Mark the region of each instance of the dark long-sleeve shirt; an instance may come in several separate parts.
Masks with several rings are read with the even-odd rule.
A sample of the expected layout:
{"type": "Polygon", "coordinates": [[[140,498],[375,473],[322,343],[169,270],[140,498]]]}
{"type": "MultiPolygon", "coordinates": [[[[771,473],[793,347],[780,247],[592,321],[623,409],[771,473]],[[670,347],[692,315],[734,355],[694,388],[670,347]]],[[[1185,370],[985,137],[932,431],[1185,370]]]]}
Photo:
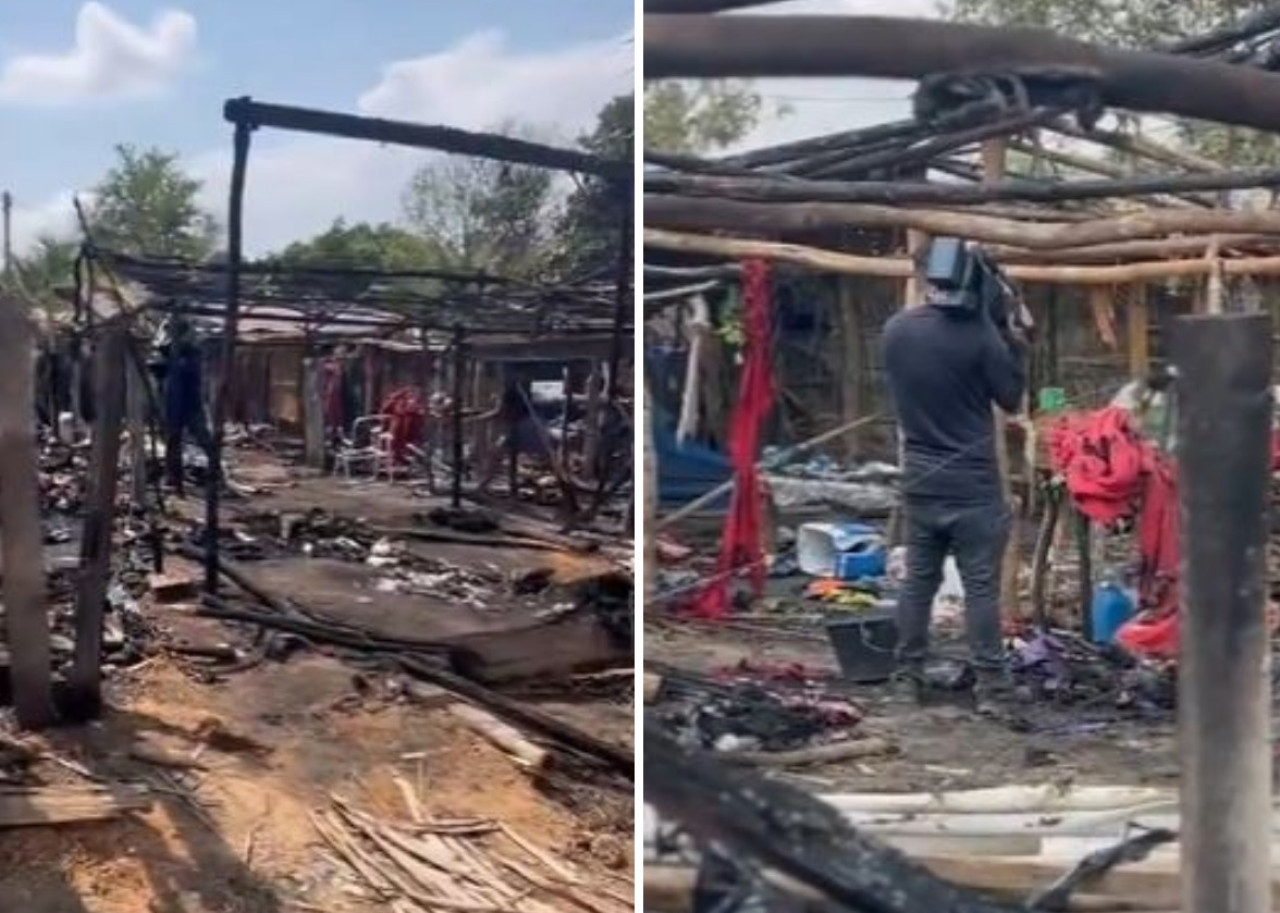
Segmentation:
{"type": "Polygon", "coordinates": [[[995,449],[993,404],[1009,412],[1017,411],[1026,385],[1025,359],[1020,345],[1004,338],[986,317],[937,306],[925,305],[900,311],[886,323],[883,339],[884,362],[890,393],[904,440],[904,496],[909,500],[945,501],[958,504],[988,503],[1002,498],[995,449]]]}

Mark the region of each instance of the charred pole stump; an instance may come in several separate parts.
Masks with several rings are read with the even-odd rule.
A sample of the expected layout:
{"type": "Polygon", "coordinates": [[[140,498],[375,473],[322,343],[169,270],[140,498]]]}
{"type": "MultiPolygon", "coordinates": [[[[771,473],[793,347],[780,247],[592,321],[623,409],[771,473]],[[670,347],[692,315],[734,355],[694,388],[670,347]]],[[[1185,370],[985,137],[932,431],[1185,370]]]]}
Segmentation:
{"type": "Polygon", "coordinates": [[[465,386],[465,331],[461,324],[454,326],[453,339],[452,413],[451,418],[452,431],[451,452],[452,465],[451,504],[457,510],[462,504],[464,464],[463,417],[465,386]]]}
{"type": "Polygon", "coordinates": [[[206,499],[205,544],[205,591],[211,595],[217,592],[219,580],[219,506],[222,483],[223,448],[227,406],[234,370],[241,296],[241,276],[243,261],[243,212],[248,161],[253,127],[250,122],[242,121],[235,124],[233,144],[233,164],[230,183],[228,218],[228,245],[226,271],[227,300],[219,359],[219,375],[214,394],[206,499]]]}
{"type": "Polygon", "coordinates": [[[89,485],[80,552],[80,570],[75,603],[75,622],[76,634],[73,663],[68,683],[68,711],[76,718],[82,720],[96,718],[101,710],[101,659],[108,584],[111,572],[111,551],[119,477],[119,461],[126,403],[128,327],[121,319],[102,324],[98,333],[92,360],[95,410],[88,474],[89,485]]]}
{"type": "Polygon", "coordinates": [[[1270,653],[1266,619],[1266,548],[1272,402],[1270,381],[1273,342],[1270,318],[1262,313],[1183,317],[1174,326],[1173,358],[1178,374],[1178,450],[1182,563],[1180,637],[1180,728],[1183,908],[1221,913],[1263,913],[1271,909],[1270,861],[1271,763],[1269,740],[1270,653]]]}
{"type": "Polygon", "coordinates": [[[0,360],[13,369],[0,371],[0,546],[3,563],[4,626],[10,660],[9,672],[18,723],[25,728],[42,728],[55,722],[51,677],[51,634],[49,622],[40,513],[34,382],[34,330],[25,308],[14,299],[0,299],[0,360]]]}

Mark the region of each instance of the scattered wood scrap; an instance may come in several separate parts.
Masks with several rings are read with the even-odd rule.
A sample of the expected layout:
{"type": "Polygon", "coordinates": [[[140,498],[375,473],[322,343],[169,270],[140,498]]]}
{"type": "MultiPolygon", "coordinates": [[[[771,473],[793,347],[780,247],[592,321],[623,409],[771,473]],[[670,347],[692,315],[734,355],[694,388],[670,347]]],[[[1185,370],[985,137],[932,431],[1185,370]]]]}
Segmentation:
{"type": "Polygon", "coordinates": [[[387,821],[361,811],[335,796],[329,809],[312,814],[312,822],[319,835],[344,866],[351,881],[371,899],[388,904],[390,909],[412,913],[425,909],[474,913],[503,913],[518,910],[533,913],[574,910],[590,913],[621,913],[632,909],[632,896],[586,882],[581,876],[499,823],[477,819],[424,820],[411,802],[412,821],[387,821]]]}
{"type": "Polygon", "coordinates": [[[146,811],[151,807],[152,798],[149,792],[135,788],[104,788],[94,787],[53,786],[47,787],[0,787],[0,829],[80,823],[112,819],[129,812],[146,811]]]}

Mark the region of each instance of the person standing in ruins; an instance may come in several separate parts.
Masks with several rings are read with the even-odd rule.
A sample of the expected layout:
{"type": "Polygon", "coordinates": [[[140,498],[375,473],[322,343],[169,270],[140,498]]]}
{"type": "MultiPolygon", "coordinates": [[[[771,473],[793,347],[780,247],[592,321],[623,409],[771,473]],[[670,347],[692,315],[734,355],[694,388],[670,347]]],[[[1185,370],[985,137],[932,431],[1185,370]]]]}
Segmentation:
{"type": "Polygon", "coordinates": [[[1003,687],[1007,674],[1001,624],[1000,566],[1012,527],[1012,513],[1005,498],[998,470],[994,405],[1010,413],[1018,409],[1026,387],[1026,337],[1007,320],[995,318],[978,293],[976,306],[959,305],[956,298],[931,289],[922,305],[901,310],[886,323],[882,345],[888,387],[899,424],[903,448],[903,494],[906,528],[906,575],[898,607],[900,671],[918,689],[923,685],[934,599],[941,584],[945,559],[953,555],[964,587],[966,632],[973,666],[978,675],[979,704],[1003,687]]]}

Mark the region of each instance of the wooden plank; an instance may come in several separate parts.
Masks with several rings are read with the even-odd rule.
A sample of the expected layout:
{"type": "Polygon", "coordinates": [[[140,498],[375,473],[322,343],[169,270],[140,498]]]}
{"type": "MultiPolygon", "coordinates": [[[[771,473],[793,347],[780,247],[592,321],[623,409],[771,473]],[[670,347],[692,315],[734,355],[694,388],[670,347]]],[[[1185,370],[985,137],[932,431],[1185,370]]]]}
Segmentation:
{"type": "Polygon", "coordinates": [[[110,571],[111,549],[119,474],[119,457],[125,405],[127,325],[114,321],[102,325],[93,358],[95,414],[88,473],[88,490],[80,556],[81,571],[76,594],[76,645],[72,670],[68,677],[71,713],[81,719],[95,718],[101,712],[101,659],[106,600],[110,571]]]}
{"type": "Polygon", "coordinates": [[[38,502],[39,476],[35,435],[34,330],[24,307],[12,299],[0,300],[0,362],[13,368],[0,372],[0,521],[6,632],[11,658],[10,674],[18,722],[25,728],[41,728],[56,721],[51,688],[51,653],[42,532],[38,502]]]}
{"type": "Polygon", "coordinates": [[[153,803],[147,792],[120,790],[112,791],[59,786],[21,789],[0,790],[0,829],[80,823],[111,819],[132,811],[146,811],[153,803]]]}

